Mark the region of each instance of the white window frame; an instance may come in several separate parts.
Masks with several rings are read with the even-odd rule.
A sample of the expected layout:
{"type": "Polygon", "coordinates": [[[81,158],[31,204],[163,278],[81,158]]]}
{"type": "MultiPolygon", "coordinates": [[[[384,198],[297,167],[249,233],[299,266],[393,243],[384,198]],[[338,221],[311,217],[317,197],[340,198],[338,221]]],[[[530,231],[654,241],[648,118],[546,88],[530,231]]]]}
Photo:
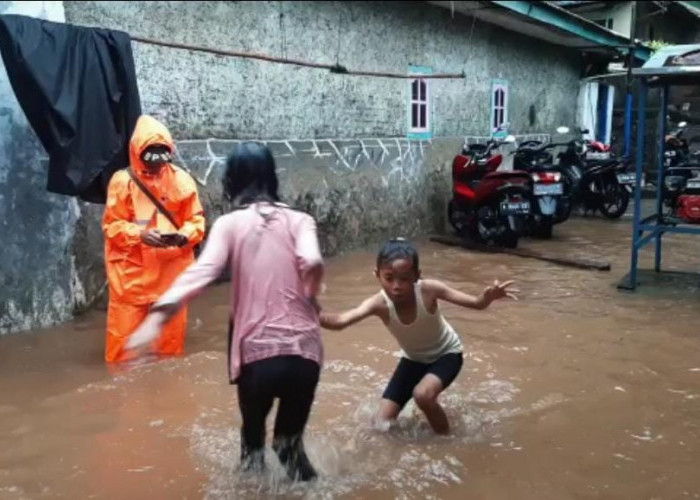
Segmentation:
{"type": "Polygon", "coordinates": [[[409,131],[412,133],[425,133],[430,132],[430,90],[429,79],[417,76],[417,78],[410,80],[409,93],[410,91],[409,110],[409,131]],[[420,128],[420,113],[421,107],[425,107],[425,126],[420,128]],[[414,106],[418,106],[417,120],[418,120],[417,126],[414,126],[413,119],[413,112],[414,106]],[[414,99],[413,92],[413,87],[414,83],[418,85],[417,99],[414,99]],[[421,83],[424,85],[425,95],[421,95],[421,83]]]}
{"type": "Polygon", "coordinates": [[[491,92],[491,120],[490,127],[492,135],[496,133],[499,126],[508,123],[508,113],[509,91],[507,81],[493,81],[491,92]],[[502,102],[499,102],[498,95],[498,91],[502,92],[502,102]]]}

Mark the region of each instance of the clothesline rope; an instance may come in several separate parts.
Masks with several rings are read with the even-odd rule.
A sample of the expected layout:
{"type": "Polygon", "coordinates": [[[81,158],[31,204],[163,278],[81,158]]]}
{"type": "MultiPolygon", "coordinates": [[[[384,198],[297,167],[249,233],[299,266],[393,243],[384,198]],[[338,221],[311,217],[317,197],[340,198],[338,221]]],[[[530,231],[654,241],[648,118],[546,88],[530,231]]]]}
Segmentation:
{"type": "Polygon", "coordinates": [[[142,37],[131,36],[131,40],[141,43],[172,48],[212,54],[222,56],[254,59],[276,63],[329,70],[333,73],[344,74],[356,76],[365,76],[380,77],[402,79],[412,79],[418,76],[423,79],[461,79],[465,78],[464,72],[460,73],[436,74],[420,74],[422,75],[354,70],[350,70],[339,64],[332,65],[272,56],[264,54],[219,49],[155,40],[142,37]]]}

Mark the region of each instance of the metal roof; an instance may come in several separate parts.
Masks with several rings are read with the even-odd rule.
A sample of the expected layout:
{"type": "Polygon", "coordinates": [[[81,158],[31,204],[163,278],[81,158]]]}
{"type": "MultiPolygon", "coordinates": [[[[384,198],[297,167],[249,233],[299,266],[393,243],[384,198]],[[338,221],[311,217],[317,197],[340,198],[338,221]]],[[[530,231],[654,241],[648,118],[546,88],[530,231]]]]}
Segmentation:
{"type": "MultiPolygon", "coordinates": [[[[602,52],[615,55],[626,53],[630,44],[630,39],[619,33],[615,32],[558,5],[554,2],[540,1],[443,1],[427,2],[459,13],[470,16],[505,29],[543,40],[553,44],[591,52],[602,52]]],[[[650,52],[646,47],[635,47],[634,52],[636,57],[644,61],[648,59],[650,52]]]]}
{"type": "Polygon", "coordinates": [[[633,69],[633,75],[648,80],[654,84],[696,84],[700,83],[700,44],[690,44],[688,45],[675,45],[662,48],[655,52],[652,56],[641,68],[633,69]],[[682,56],[692,54],[697,53],[693,61],[686,59],[684,62],[682,56]]]}

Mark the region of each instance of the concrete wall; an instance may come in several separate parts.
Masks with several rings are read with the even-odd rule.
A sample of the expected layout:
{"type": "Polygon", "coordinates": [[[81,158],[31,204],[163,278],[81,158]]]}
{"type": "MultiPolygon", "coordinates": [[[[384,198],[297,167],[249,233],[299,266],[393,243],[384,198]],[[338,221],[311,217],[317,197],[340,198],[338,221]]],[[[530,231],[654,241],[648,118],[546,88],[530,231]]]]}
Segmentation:
{"type": "Polygon", "coordinates": [[[550,132],[560,124],[573,125],[579,72],[578,54],[462,16],[451,17],[450,11],[420,2],[76,2],[65,2],[67,21],[77,24],[109,27],[126,31],[134,36],[193,45],[264,53],[329,64],[338,62],[351,69],[407,73],[410,64],[426,67],[437,73],[466,73],[466,79],[430,81],[433,139],[428,142],[407,141],[409,83],[403,80],[336,75],[327,71],[198,53],[134,42],[134,53],[144,111],[163,120],[179,140],[180,162],[202,179],[202,171],[208,172],[201,192],[212,218],[223,210],[218,184],[225,155],[237,139],[273,141],[283,170],[283,191],[289,199],[313,211],[323,229],[324,250],[331,254],[399,233],[411,235],[441,227],[450,186],[446,167],[467,136],[483,136],[489,133],[491,80],[504,78],[509,84],[509,119],[512,131],[522,135],[550,132]],[[157,22],[143,22],[146,11],[157,22]]]}
{"type": "MultiPolygon", "coordinates": [[[[375,243],[385,238],[402,235],[407,236],[445,230],[445,214],[450,188],[450,171],[452,159],[468,142],[484,142],[485,137],[440,138],[429,141],[408,140],[404,138],[380,138],[300,140],[265,140],[276,158],[284,199],[293,205],[314,214],[318,222],[320,241],[325,254],[330,255],[375,243]]],[[[239,140],[208,139],[179,141],[177,163],[188,169],[199,183],[202,200],[209,214],[219,214],[225,210],[219,179],[223,172],[225,157],[239,140]]],[[[530,134],[521,137],[546,141],[550,139],[549,134],[530,134]]],[[[510,168],[507,160],[503,168],[510,168]]]]}
{"type": "MultiPolygon", "coordinates": [[[[537,40],[514,34],[498,27],[457,15],[452,19],[449,10],[418,2],[65,2],[67,22],[125,30],[135,36],[209,47],[258,52],[330,64],[339,62],[349,68],[406,73],[410,64],[428,67],[435,72],[466,72],[467,79],[432,82],[434,137],[488,133],[491,79],[498,78],[510,81],[510,118],[517,133],[549,131],[561,122],[573,123],[574,105],[570,93],[576,89],[579,72],[577,55],[537,40]],[[528,118],[530,105],[536,105],[537,121],[531,127],[528,118]]],[[[164,119],[180,139],[207,138],[300,139],[406,136],[408,83],[401,80],[336,75],[323,70],[301,68],[158,47],[135,42],[134,48],[143,109],[164,119]]]]}
{"type": "MultiPolygon", "coordinates": [[[[336,75],[326,71],[197,53],[134,42],[134,54],[144,112],[157,116],[170,127],[178,143],[178,163],[189,169],[200,183],[200,191],[210,222],[225,209],[219,181],[224,157],[238,139],[266,140],[277,157],[285,199],[317,216],[324,251],[330,255],[400,234],[409,236],[444,229],[446,204],[450,195],[449,163],[465,142],[489,133],[491,80],[504,78],[509,84],[509,119],[512,131],[522,135],[549,133],[559,125],[573,126],[579,73],[578,54],[468,18],[419,2],[64,2],[66,22],[124,30],[135,36],[194,45],[260,52],[331,64],[339,62],[348,68],[406,73],[410,64],[431,68],[433,72],[467,73],[466,79],[431,81],[432,140],[406,140],[409,83],[403,80],[336,75]]],[[[74,275],[83,276],[79,283],[90,283],[89,299],[95,295],[94,284],[103,280],[99,242],[99,207],[76,223],[82,210],[74,202],[62,198],[55,201],[73,209],[71,220],[63,220],[65,247],[87,249],[76,260],[74,275]]],[[[36,172],[31,182],[44,183],[43,173],[36,172]]],[[[57,275],[55,281],[68,284],[72,277],[57,275]]],[[[54,199],[39,189],[41,200],[54,199]]]]}

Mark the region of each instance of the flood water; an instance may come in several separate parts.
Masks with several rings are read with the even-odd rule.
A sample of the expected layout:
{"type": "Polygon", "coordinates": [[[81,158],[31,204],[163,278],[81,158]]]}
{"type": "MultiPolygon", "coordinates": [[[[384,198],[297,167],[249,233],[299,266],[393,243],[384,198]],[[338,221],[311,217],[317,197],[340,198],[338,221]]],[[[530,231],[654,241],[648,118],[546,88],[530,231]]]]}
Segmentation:
{"type": "MultiPolygon", "coordinates": [[[[234,387],[227,384],[226,353],[227,284],[212,288],[191,306],[187,355],[179,359],[144,362],[110,373],[102,362],[104,312],[95,311],[57,328],[0,338],[0,499],[66,498],[159,499],[337,498],[342,499],[663,499],[700,498],[700,291],[700,279],[676,279],[640,288],[637,294],[621,293],[614,286],[627,271],[630,237],[629,220],[611,223],[598,219],[577,219],[556,228],[553,242],[523,242],[525,248],[612,262],[612,272],[578,270],[511,256],[477,254],[424,241],[419,243],[424,277],[439,278],[475,295],[494,279],[518,279],[521,301],[498,303],[482,313],[442,304],[443,312],[461,336],[467,350],[463,372],[442,398],[452,425],[451,437],[435,437],[411,403],[402,414],[398,428],[387,433],[371,429],[371,415],[397,360],[398,347],[378,320],[370,320],[341,332],[324,332],[326,360],[307,432],[308,453],[322,476],[314,485],[291,484],[279,474],[273,455],[267,456],[272,471],[260,479],[238,473],[240,420],[234,387]]],[[[371,273],[374,251],[358,252],[329,261],[323,306],[331,310],[349,307],[379,289],[371,273]]],[[[691,237],[668,237],[663,254],[667,268],[696,271],[700,265],[700,244],[691,237]]],[[[644,253],[643,266],[651,266],[651,253],[644,253]]]]}

